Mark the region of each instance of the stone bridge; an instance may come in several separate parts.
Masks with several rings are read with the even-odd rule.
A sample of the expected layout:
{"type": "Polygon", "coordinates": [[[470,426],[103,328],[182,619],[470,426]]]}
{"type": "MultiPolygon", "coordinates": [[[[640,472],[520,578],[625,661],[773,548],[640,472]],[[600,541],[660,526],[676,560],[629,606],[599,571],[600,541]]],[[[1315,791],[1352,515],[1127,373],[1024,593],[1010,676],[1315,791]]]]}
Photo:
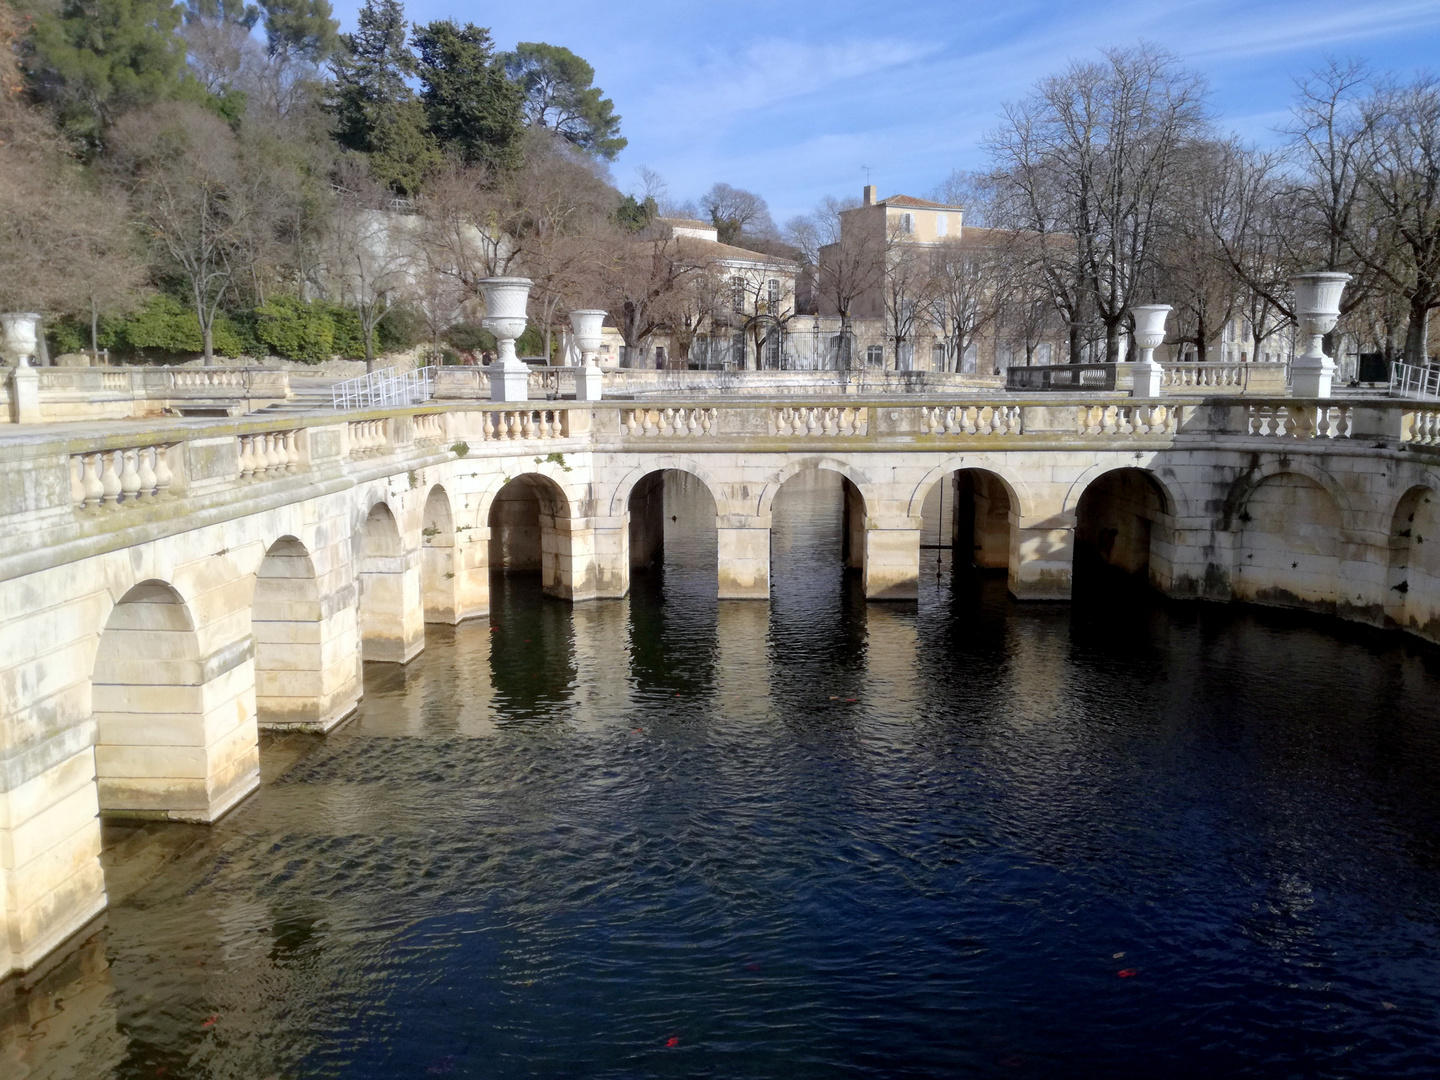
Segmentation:
{"type": "Polygon", "coordinates": [[[1440,637],[1440,409],[1386,400],[1030,398],[995,395],[960,399],[692,400],[508,405],[469,402],[367,412],[33,427],[0,435],[0,974],[32,968],[105,908],[98,815],[213,822],[258,786],[259,728],[327,730],[352,712],[361,694],[361,661],[406,663],[424,647],[426,622],[453,623],[487,613],[491,570],[540,569],[547,593],[576,602],[621,597],[662,534],[661,473],[674,469],[695,476],[714,498],[718,597],[743,601],[768,597],[771,506],[786,480],[813,469],[844,477],[847,563],[862,574],[866,596],[884,602],[915,599],[923,532],[1006,574],[1018,599],[1065,600],[1077,558],[1110,564],[1173,596],[1286,604],[1440,637]]]}

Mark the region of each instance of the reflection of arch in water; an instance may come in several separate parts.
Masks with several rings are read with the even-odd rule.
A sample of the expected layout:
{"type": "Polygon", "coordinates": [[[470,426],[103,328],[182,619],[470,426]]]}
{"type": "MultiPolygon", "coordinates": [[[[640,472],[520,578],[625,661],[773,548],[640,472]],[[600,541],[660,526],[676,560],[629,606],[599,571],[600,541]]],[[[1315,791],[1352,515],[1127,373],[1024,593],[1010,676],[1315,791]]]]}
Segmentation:
{"type": "Polygon", "coordinates": [[[106,816],[164,816],[179,820],[212,822],[258,783],[258,734],[249,692],[254,672],[248,650],[227,649],[203,658],[192,612],[180,594],[168,583],[150,579],[131,588],[112,610],[101,634],[92,677],[92,705],[97,727],[95,755],[100,809],[106,816]]]}
{"type": "Polygon", "coordinates": [[[320,588],[313,562],[303,543],[292,535],[278,539],[267,551],[258,569],[252,607],[252,628],[255,640],[256,712],[261,727],[298,727],[323,731],[352,711],[358,701],[359,679],[356,612],[352,603],[322,604],[320,588]]]}
{"type": "Polygon", "coordinates": [[[1107,568],[1161,589],[1168,588],[1173,576],[1174,544],[1174,501],[1165,485],[1150,471],[1134,467],[1124,467],[1103,472],[1086,483],[1076,506],[1074,566],[1077,581],[1107,568]]]}
{"type": "Polygon", "coordinates": [[[558,592],[562,589],[560,559],[563,547],[569,544],[569,505],[557,481],[537,473],[526,473],[509,480],[493,497],[488,511],[489,541],[489,566],[492,574],[539,573],[545,592],[558,592]]]}

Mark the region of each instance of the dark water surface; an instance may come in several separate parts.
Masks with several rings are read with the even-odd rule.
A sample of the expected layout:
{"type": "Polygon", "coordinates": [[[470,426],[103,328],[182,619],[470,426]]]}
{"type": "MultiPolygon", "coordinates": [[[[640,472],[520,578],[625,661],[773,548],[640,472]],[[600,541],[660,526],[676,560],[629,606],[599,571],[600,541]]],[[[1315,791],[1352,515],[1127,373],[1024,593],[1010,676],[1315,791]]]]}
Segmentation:
{"type": "Polygon", "coordinates": [[[356,720],[324,738],[293,736],[265,744],[266,787],[217,826],[107,829],[108,928],[5,1021],[0,1076],[29,1077],[995,1077],[1440,1076],[1440,663],[1433,651],[1333,622],[1101,592],[1068,605],[1015,605],[1001,581],[951,573],[946,552],[927,551],[920,603],[867,606],[840,570],[838,490],[788,487],[777,505],[772,602],[715,602],[712,534],[683,484],[669,491],[666,559],[624,601],[571,606],[541,598],[533,580],[496,581],[493,616],[452,630],[431,626],[426,653],[406,668],[372,667],[356,720]]]}

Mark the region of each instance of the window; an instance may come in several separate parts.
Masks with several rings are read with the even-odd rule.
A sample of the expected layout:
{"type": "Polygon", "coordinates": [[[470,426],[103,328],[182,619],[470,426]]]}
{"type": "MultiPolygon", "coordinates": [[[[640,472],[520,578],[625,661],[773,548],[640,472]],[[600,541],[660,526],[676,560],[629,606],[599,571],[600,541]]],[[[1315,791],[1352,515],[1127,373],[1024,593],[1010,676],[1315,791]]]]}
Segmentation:
{"type": "Polygon", "coordinates": [[[899,218],[900,232],[905,235],[911,235],[914,231],[914,216],[910,213],[902,213],[899,218]]]}
{"type": "Polygon", "coordinates": [[[1036,347],[1035,354],[1035,362],[1039,365],[1049,365],[1051,362],[1051,347],[1049,343],[1041,343],[1036,347]]]}
{"type": "Polygon", "coordinates": [[[767,296],[768,310],[772,313],[777,310],[780,304],[780,283],[778,279],[769,279],[767,282],[767,296]]]}
{"type": "Polygon", "coordinates": [[[746,290],[744,279],[739,276],[731,277],[732,309],[738,313],[743,313],[745,309],[746,290]]]}
{"type": "Polygon", "coordinates": [[[871,345],[866,348],[866,365],[876,367],[883,367],[884,361],[884,350],[882,345],[871,345]]]}
{"type": "Polygon", "coordinates": [[[778,369],[781,365],[781,335],[779,331],[772,329],[767,335],[764,343],[765,351],[765,367],[772,369],[778,369]]]}
{"type": "Polygon", "coordinates": [[[948,236],[948,218],[946,213],[938,213],[936,216],[936,234],[937,238],[942,238],[948,236]]]}
{"type": "Polygon", "coordinates": [[[942,371],[946,370],[946,346],[942,343],[937,342],[932,344],[931,355],[931,367],[933,371],[942,371]]]}
{"type": "Polygon", "coordinates": [[[746,368],[746,337],[743,332],[734,334],[732,338],[731,357],[731,362],[734,367],[742,369],[746,368]]]}

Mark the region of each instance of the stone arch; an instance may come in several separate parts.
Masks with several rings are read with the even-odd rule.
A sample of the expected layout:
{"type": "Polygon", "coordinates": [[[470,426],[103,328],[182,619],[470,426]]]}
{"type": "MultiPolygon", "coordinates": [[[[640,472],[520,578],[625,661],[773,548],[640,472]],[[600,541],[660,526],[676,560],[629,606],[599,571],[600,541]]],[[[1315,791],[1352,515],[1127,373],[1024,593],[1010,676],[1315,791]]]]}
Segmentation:
{"type": "Polygon", "coordinates": [[[556,595],[568,595],[573,583],[565,580],[564,567],[571,565],[570,538],[570,505],[564,491],[554,478],[538,472],[527,472],[509,479],[495,492],[488,505],[487,524],[489,531],[489,566],[492,573],[539,572],[543,590],[556,595]]]}
{"type": "Polygon", "coordinates": [[[627,478],[629,492],[624,507],[627,524],[628,563],[630,571],[649,568],[663,557],[667,520],[679,525],[672,498],[683,498],[685,480],[695,484],[709,505],[710,514],[689,515],[684,527],[692,527],[696,516],[708,517],[708,522],[701,522],[717,542],[721,518],[720,504],[714,488],[704,477],[689,469],[661,467],[649,469],[639,479],[632,482],[627,478]]]}
{"type": "Polygon", "coordinates": [[[911,503],[910,514],[921,522],[920,541],[922,552],[926,549],[950,550],[953,569],[1007,570],[1011,567],[1017,546],[1017,534],[1022,516],[1020,500],[1011,482],[1001,474],[984,466],[962,464],[951,472],[925,478],[915,494],[923,493],[922,501],[911,503]]]}
{"type": "Polygon", "coordinates": [[[221,648],[205,656],[197,621],[182,595],[167,582],[149,578],[129,589],[111,610],[101,633],[91,679],[92,707],[96,723],[95,758],[100,810],[105,816],[156,817],[205,822],[216,820],[258,784],[258,736],[255,717],[253,666],[250,649],[221,648]]]}
{"type": "Polygon", "coordinates": [[[1015,511],[1022,518],[1029,518],[1033,513],[1033,501],[1026,486],[1009,466],[981,456],[972,454],[955,456],[929,470],[917,484],[910,498],[907,513],[912,517],[921,517],[924,505],[935,485],[945,477],[964,470],[982,471],[991,474],[1003,485],[1005,493],[1015,511]]]}
{"type": "Polygon", "coordinates": [[[1074,506],[1075,534],[1073,561],[1076,580],[1105,566],[1162,590],[1169,587],[1173,577],[1174,552],[1175,500],[1165,483],[1150,470],[1134,466],[1106,468],[1089,478],[1074,506]]]}
{"type": "Polygon", "coordinates": [[[1354,520],[1353,509],[1348,494],[1333,474],[1305,459],[1281,457],[1252,467],[1233,481],[1227,493],[1222,516],[1222,530],[1234,529],[1238,517],[1255,490],[1268,480],[1280,475],[1291,474],[1304,477],[1326,492],[1332,499],[1340,514],[1340,527],[1348,530],[1354,520]]]}
{"type": "Polygon", "coordinates": [[[722,495],[723,487],[709,470],[691,459],[670,455],[658,455],[653,458],[648,458],[645,465],[637,465],[630,469],[616,486],[610,500],[609,515],[617,518],[626,512],[634,486],[647,476],[659,471],[674,471],[687,473],[695,477],[706,487],[715,503],[718,517],[724,514],[728,505],[722,495]]]}
{"type": "Polygon", "coordinates": [[[804,471],[815,470],[829,471],[838,473],[851,483],[860,499],[862,511],[874,503],[876,494],[872,483],[863,472],[838,459],[823,457],[812,457],[793,462],[777,472],[765,485],[758,498],[757,513],[762,520],[771,515],[775,497],[785,482],[804,471]]]}
{"type": "Polygon", "coordinates": [[[444,486],[437,483],[429,488],[422,512],[421,551],[421,571],[424,618],[427,623],[457,624],[460,620],[459,605],[457,601],[456,529],[451,499],[444,486]]]}
{"type": "Polygon", "coordinates": [[[423,648],[423,609],[420,587],[418,560],[413,552],[406,552],[398,522],[387,502],[380,500],[372,504],[359,530],[358,544],[359,620],[362,658],[367,661],[405,663],[423,648]]]}
{"type": "Polygon", "coordinates": [[[1340,593],[1340,567],[1346,513],[1334,494],[1310,474],[1310,470],[1274,470],[1244,489],[1244,500],[1236,507],[1233,520],[1236,537],[1232,592],[1236,599],[1334,612],[1340,593]]]}
{"type": "Polygon", "coordinates": [[[1391,517],[1384,607],[1387,622],[1404,628],[1424,631],[1440,618],[1440,494],[1429,484],[1416,484],[1402,494],[1391,517]]]}
{"type": "Polygon", "coordinates": [[[1177,516],[1181,503],[1167,482],[1153,470],[1142,466],[1112,460],[1108,462],[1095,462],[1085,468],[1074,480],[1066,491],[1061,514],[1073,522],[1084,494],[1095,482],[1107,474],[1123,469],[1132,469],[1143,473],[1154,483],[1164,502],[1164,512],[1173,517],[1177,516]]]}
{"type": "Polygon", "coordinates": [[[296,536],[286,534],[268,547],[256,572],[251,618],[255,647],[256,711],[260,727],[326,731],[350,713],[358,701],[360,677],[356,614],[352,588],[344,588],[339,596],[326,596],[310,552],[296,536]]]}

